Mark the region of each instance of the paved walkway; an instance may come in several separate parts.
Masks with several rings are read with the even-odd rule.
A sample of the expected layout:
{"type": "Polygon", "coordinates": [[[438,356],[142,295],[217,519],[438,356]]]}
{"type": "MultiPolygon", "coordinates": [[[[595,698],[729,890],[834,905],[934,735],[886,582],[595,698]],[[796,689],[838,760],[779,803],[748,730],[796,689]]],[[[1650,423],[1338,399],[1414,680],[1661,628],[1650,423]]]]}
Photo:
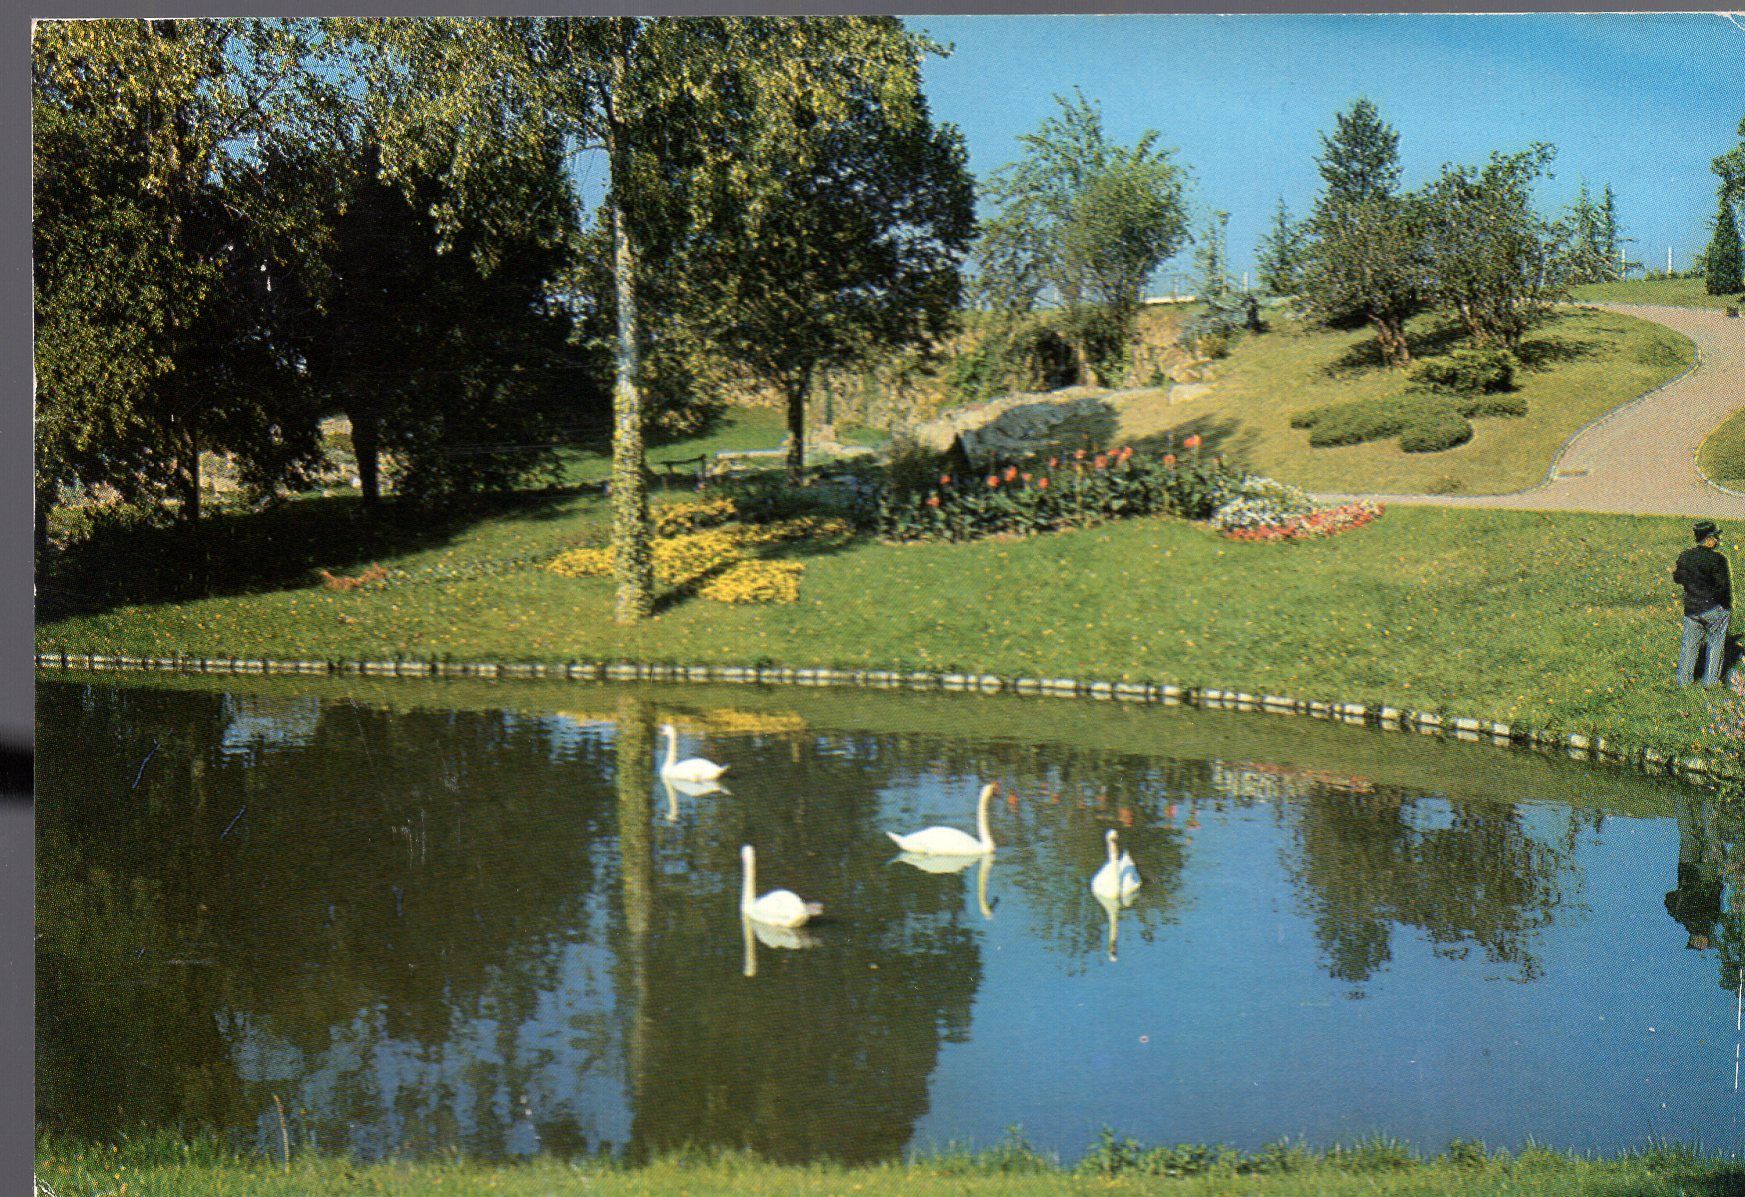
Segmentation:
{"type": "Polygon", "coordinates": [[[1668,386],[1613,410],[1573,436],[1556,458],[1551,479],[1534,488],[1512,494],[1475,496],[1367,495],[1388,503],[1720,517],[1745,520],[1745,498],[1712,485],[1697,471],[1696,452],[1703,438],[1735,411],[1745,408],[1745,317],[1728,319],[1721,310],[1607,304],[1598,306],[1661,323],[1693,339],[1700,351],[1697,369],[1668,386]]]}

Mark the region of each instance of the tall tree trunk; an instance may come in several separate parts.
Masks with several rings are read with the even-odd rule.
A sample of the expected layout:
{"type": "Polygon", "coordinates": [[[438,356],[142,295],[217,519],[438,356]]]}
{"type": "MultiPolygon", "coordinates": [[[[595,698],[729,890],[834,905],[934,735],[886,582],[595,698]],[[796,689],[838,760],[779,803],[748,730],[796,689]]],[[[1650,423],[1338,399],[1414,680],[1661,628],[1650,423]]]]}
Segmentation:
{"type": "Polygon", "coordinates": [[[614,617],[619,624],[636,623],[651,614],[653,605],[653,575],[649,523],[635,295],[636,257],[625,210],[632,182],[632,149],[619,107],[626,83],[629,47],[627,37],[611,55],[612,88],[607,134],[611,181],[610,206],[614,246],[613,263],[617,319],[611,483],[612,540],[616,589],[614,617]]]}
{"type": "Polygon", "coordinates": [[[184,523],[191,526],[197,524],[201,514],[200,442],[196,428],[190,423],[185,423],[178,448],[176,470],[180,504],[179,519],[184,523]]]}
{"type": "Polygon", "coordinates": [[[361,500],[366,510],[378,507],[380,496],[380,422],[377,413],[355,409],[349,414],[354,455],[357,463],[361,500]]]}
{"type": "Polygon", "coordinates": [[[787,478],[790,484],[798,485],[803,481],[805,461],[805,406],[811,371],[803,371],[797,375],[789,376],[783,385],[786,397],[788,440],[786,463],[787,478]]]}

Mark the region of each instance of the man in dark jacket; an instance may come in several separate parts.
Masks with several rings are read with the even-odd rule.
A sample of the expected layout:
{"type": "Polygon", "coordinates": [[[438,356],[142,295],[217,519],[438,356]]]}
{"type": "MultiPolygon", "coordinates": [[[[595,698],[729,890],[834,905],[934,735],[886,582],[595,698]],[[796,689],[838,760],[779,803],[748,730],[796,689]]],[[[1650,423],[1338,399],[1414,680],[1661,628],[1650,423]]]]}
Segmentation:
{"type": "Polygon", "coordinates": [[[1726,557],[1718,552],[1719,532],[1715,523],[1704,519],[1695,524],[1693,530],[1697,544],[1679,554],[1673,573],[1673,580],[1684,588],[1684,622],[1677,676],[1680,686],[1694,682],[1699,645],[1707,648],[1703,684],[1714,687],[1720,681],[1731,602],[1730,574],[1726,557]]]}

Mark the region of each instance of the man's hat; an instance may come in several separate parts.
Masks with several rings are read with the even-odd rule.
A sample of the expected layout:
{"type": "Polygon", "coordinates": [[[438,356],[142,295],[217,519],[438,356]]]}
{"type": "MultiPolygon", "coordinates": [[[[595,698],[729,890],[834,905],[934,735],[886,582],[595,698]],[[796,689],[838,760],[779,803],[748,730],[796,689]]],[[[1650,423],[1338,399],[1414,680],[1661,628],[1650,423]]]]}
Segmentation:
{"type": "Polygon", "coordinates": [[[1711,537],[1718,537],[1719,533],[1718,527],[1712,520],[1699,520],[1694,524],[1693,531],[1695,540],[1700,542],[1711,537]]]}

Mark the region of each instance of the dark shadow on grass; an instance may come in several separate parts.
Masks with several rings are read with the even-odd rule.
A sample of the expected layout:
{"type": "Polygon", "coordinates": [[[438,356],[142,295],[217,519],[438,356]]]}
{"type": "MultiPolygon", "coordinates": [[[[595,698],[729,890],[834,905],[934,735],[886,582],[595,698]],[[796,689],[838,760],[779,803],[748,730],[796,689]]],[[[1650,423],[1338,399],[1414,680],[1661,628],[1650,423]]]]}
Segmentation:
{"type": "MultiPolygon", "coordinates": [[[[1324,373],[1331,378],[1346,379],[1365,373],[1390,369],[1383,356],[1379,343],[1372,334],[1351,346],[1324,367],[1324,373]]],[[[1457,323],[1442,322],[1423,329],[1413,328],[1408,331],[1408,346],[1414,359],[1442,355],[1456,347],[1465,337],[1464,331],[1457,323]]]]}
{"type": "Polygon", "coordinates": [[[1233,466],[1242,463],[1251,451],[1257,438],[1255,431],[1239,418],[1228,416],[1215,417],[1208,415],[1189,422],[1172,430],[1140,439],[1133,444],[1134,451],[1156,456],[1169,452],[1183,454],[1182,442],[1188,436],[1197,434],[1202,438],[1201,453],[1207,455],[1222,454],[1233,466]]]}
{"type": "Polygon", "coordinates": [[[1598,355],[1604,346],[1591,342],[1580,342],[1552,334],[1543,334],[1523,341],[1513,352],[1523,369],[1532,372],[1550,370],[1556,366],[1598,355]]]}
{"type": "Polygon", "coordinates": [[[71,615],[100,613],[117,606],[169,602],[304,587],[318,580],[317,569],[348,576],[373,563],[446,544],[480,521],[508,514],[535,521],[564,517],[564,506],[579,492],[551,490],[418,505],[387,499],[372,513],[354,496],[301,497],[258,512],[230,512],[210,514],[197,527],[161,526],[107,527],[39,564],[37,619],[44,622],[71,615]]]}

